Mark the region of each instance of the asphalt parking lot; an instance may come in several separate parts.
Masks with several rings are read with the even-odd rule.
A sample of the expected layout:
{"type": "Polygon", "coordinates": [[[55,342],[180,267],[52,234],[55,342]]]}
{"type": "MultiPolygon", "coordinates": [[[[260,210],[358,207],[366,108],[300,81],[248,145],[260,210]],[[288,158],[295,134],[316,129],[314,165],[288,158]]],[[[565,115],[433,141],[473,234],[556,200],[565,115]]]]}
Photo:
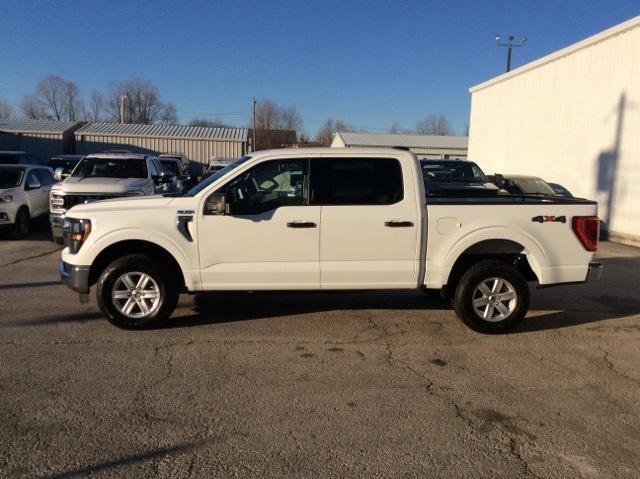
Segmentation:
{"type": "Polygon", "coordinates": [[[56,265],[60,252],[42,229],[25,242],[0,241],[0,477],[272,477],[285,476],[308,477],[638,477],[640,473],[640,249],[603,242],[599,255],[606,268],[601,283],[532,291],[532,311],[515,334],[486,337],[464,328],[447,304],[420,293],[294,294],[214,294],[183,298],[169,328],[143,332],[119,331],[100,317],[93,295],[89,304],[80,304],[74,294],[59,284],[56,265]]]}

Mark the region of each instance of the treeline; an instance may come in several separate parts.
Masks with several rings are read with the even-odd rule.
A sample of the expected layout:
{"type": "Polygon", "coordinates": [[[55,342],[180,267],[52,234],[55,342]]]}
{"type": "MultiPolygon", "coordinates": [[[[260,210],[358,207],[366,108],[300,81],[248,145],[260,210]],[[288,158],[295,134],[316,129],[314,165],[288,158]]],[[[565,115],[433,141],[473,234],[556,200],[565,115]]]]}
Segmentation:
{"type": "MultiPolygon", "coordinates": [[[[22,117],[29,119],[44,119],[70,121],[108,121],[119,122],[122,118],[127,123],[176,123],[178,119],[175,106],[170,102],[163,102],[156,86],[147,80],[139,79],[111,82],[106,92],[94,90],[85,98],[76,84],[57,75],[48,75],[38,83],[33,93],[25,94],[18,107],[22,117]]],[[[19,116],[13,106],[0,99],[0,119],[9,119],[19,116]]]]}
{"type": "MultiPolygon", "coordinates": [[[[0,120],[21,116],[28,119],[45,119],[75,121],[105,121],[149,124],[155,123],[172,124],[178,123],[178,114],[173,102],[164,102],[157,88],[149,80],[137,79],[111,82],[106,91],[92,90],[86,98],[74,82],[55,75],[48,75],[37,84],[33,92],[24,96],[17,109],[0,98],[0,120]]],[[[329,146],[336,132],[369,132],[370,128],[356,126],[339,119],[326,119],[313,139],[307,136],[304,130],[303,118],[294,105],[280,105],[271,100],[263,100],[256,103],[255,126],[257,132],[295,132],[296,143],[329,146]]],[[[411,129],[406,129],[394,122],[386,132],[400,134],[452,135],[454,131],[446,117],[440,114],[431,114],[421,120],[411,129]]],[[[222,127],[235,127],[239,126],[217,119],[196,118],[187,123],[191,126],[222,127]]],[[[252,111],[245,126],[251,128],[255,125],[252,111]]],[[[283,141],[284,136],[274,135],[274,142],[283,141]]],[[[290,141],[291,136],[286,136],[286,144],[290,141]]]]}

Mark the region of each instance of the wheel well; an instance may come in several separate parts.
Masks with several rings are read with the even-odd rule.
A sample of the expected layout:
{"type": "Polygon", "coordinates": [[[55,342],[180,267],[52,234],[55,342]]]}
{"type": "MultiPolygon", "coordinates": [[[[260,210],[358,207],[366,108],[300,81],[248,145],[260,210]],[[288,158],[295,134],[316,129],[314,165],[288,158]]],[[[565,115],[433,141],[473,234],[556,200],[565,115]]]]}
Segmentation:
{"type": "Polygon", "coordinates": [[[446,284],[444,290],[446,296],[451,297],[460,279],[469,268],[478,262],[489,259],[501,261],[516,267],[524,277],[526,281],[539,281],[531,267],[524,252],[525,247],[515,241],[499,239],[494,240],[488,240],[477,243],[468,248],[458,257],[451,270],[446,284]]]}
{"type": "Polygon", "coordinates": [[[115,243],[106,248],[96,257],[91,266],[89,278],[90,285],[94,285],[98,280],[101,273],[110,263],[116,259],[125,255],[138,253],[149,256],[168,268],[175,276],[178,279],[180,291],[185,290],[185,280],[181,269],[178,263],[171,253],[160,246],[151,242],[140,240],[128,240],[115,243]]]}

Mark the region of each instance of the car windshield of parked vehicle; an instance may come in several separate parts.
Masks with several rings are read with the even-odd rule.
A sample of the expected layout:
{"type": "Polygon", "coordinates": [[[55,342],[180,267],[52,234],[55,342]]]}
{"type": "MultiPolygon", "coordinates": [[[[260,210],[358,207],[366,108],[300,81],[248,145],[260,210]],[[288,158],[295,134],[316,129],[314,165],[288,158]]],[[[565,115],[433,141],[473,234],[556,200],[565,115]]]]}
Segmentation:
{"type": "Polygon", "coordinates": [[[541,195],[548,196],[556,196],[556,194],[552,188],[541,178],[518,178],[513,181],[523,194],[541,195]]]}
{"type": "Polygon", "coordinates": [[[162,166],[165,171],[177,177],[181,176],[181,173],[179,165],[177,161],[173,160],[169,160],[161,159],[160,161],[162,166]]]}
{"type": "Polygon", "coordinates": [[[16,187],[20,185],[21,183],[24,171],[19,168],[0,168],[0,189],[6,189],[16,187]]]}
{"type": "Polygon", "coordinates": [[[430,161],[422,161],[421,165],[424,181],[428,182],[447,183],[452,182],[475,183],[484,183],[489,182],[487,178],[479,167],[474,163],[463,161],[430,161]]]}
{"type": "Polygon", "coordinates": [[[121,178],[148,178],[147,173],[146,160],[138,158],[126,158],[118,159],[93,157],[91,158],[84,158],[75,169],[72,174],[73,177],[81,177],[85,178],[90,177],[121,178]]]}
{"type": "Polygon", "coordinates": [[[0,164],[19,164],[19,157],[15,155],[11,154],[1,154],[0,152],[0,164]]]}
{"type": "Polygon", "coordinates": [[[221,177],[241,165],[245,162],[249,160],[252,156],[244,156],[230,163],[226,166],[205,179],[199,183],[187,192],[184,196],[194,196],[221,177]]]}
{"type": "Polygon", "coordinates": [[[47,166],[48,166],[54,170],[59,169],[57,168],[62,168],[62,173],[67,174],[71,173],[78,162],[78,160],[58,159],[50,159],[47,166]]]}

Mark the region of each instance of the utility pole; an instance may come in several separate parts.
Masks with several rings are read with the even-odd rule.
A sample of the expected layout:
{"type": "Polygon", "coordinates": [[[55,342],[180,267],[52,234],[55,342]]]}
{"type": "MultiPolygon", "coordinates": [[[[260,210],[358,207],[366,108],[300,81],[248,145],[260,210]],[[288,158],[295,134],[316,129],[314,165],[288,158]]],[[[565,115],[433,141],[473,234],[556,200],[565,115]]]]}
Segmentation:
{"type": "Polygon", "coordinates": [[[128,95],[127,97],[126,93],[122,93],[120,97],[120,123],[124,123],[124,102],[126,98],[128,101],[128,95]]]}
{"type": "Polygon", "coordinates": [[[507,61],[506,72],[509,72],[511,70],[512,48],[517,47],[522,47],[528,39],[524,35],[521,39],[519,44],[514,43],[514,35],[509,35],[507,43],[501,43],[501,39],[500,35],[496,35],[495,39],[497,46],[508,47],[507,57],[507,61]]]}
{"type": "Polygon", "coordinates": [[[252,142],[252,148],[254,152],[256,149],[256,106],[257,102],[255,97],[253,97],[253,126],[252,131],[253,129],[252,142]]]}

